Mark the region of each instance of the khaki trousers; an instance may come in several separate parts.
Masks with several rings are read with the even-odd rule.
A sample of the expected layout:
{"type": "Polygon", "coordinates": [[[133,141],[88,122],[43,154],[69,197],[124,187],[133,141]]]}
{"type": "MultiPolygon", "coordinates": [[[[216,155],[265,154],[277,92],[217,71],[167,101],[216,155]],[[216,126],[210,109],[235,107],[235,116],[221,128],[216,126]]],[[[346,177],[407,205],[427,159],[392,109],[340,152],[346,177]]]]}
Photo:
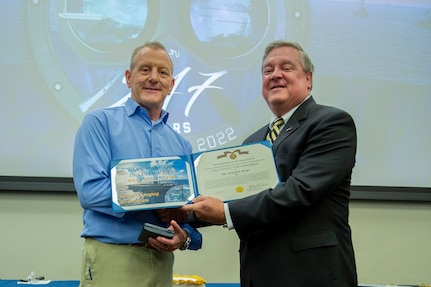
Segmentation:
{"type": "Polygon", "coordinates": [[[147,287],[172,287],[172,281],[174,257],[173,253],[164,252],[142,246],[110,244],[104,243],[91,238],[86,238],[84,243],[82,259],[81,280],[80,286],[83,287],[147,287]]]}

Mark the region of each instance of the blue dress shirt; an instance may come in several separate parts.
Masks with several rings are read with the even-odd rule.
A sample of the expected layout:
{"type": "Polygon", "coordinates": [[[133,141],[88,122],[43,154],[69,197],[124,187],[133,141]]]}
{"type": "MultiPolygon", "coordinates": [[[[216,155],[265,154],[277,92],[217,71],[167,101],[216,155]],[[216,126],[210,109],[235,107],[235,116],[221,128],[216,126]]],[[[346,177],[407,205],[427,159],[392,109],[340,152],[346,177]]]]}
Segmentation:
{"type": "MultiPolygon", "coordinates": [[[[124,106],[111,107],[95,111],[86,115],[76,135],[73,160],[73,177],[76,190],[81,204],[84,209],[83,218],[84,225],[81,237],[92,237],[102,242],[120,244],[139,243],[138,236],[145,222],[167,226],[159,220],[154,211],[113,212],[110,175],[110,160],[192,154],[192,145],[167,124],[168,113],[162,109],[161,117],[157,121],[152,122],[147,111],[129,97],[124,106]]],[[[182,228],[188,232],[192,240],[189,249],[201,249],[202,239],[201,234],[194,228],[186,224],[181,224],[182,228]]]]}

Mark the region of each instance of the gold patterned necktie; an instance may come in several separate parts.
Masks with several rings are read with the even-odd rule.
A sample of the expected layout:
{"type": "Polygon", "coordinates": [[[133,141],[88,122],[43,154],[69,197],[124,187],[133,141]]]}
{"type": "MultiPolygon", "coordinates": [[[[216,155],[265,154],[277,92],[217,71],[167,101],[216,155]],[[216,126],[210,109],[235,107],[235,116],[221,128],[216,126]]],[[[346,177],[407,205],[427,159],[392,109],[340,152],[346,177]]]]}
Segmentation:
{"type": "Polygon", "coordinates": [[[277,137],[280,133],[280,128],[284,123],[283,117],[282,119],[281,117],[274,120],[271,126],[271,128],[268,134],[267,135],[266,139],[271,141],[272,144],[276,139],[277,137]]]}

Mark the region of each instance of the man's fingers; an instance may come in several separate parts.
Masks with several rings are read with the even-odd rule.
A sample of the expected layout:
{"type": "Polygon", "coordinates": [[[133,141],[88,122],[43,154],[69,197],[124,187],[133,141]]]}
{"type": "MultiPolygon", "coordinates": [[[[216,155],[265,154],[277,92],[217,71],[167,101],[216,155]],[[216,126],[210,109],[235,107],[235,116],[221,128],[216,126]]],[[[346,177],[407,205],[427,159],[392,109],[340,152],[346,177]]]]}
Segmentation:
{"type": "Polygon", "coordinates": [[[187,204],[183,206],[182,205],[181,210],[182,210],[186,212],[190,212],[195,211],[196,207],[196,206],[193,205],[195,204],[187,204]]]}
{"type": "Polygon", "coordinates": [[[173,228],[174,231],[182,231],[182,229],[179,225],[175,220],[171,220],[170,223],[173,228]]]}
{"type": "Polygon", "coordinates": [[[209,197],[207,196],[203,196],[201,195],[197,197],[192,200],[193,203],[202,202],[200,201],[204,201],[209,197]]]}
{"type": "Polygon", "coordinates": [[[189,212],[195,211],[199,209],[199,204],[197,203],[204,201],[206,197],[204,196],[198,196],[192,200],[192,204],[187,204],[183,206],[180,208],[182,211],[189,212]]]}

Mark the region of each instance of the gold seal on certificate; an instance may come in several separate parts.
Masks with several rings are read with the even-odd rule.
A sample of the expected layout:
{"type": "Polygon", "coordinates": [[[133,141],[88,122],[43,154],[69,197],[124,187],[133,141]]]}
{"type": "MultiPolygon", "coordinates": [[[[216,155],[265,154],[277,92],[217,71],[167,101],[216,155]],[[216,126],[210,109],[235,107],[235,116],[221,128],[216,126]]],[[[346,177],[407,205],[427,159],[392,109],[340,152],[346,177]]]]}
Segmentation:
{"type": "Polygon", "coordinates": [[[254,194],[276,185],[279,180],[276,168],[271,145],[268,141],[254,143],[215,150],[206,151],[189,155],[179,156],[119,160],[111,162],[112,211],[121,212],[148,209],[179,207],[188,203],[195,197],[201,194],[217,197],[226,202],[254,194]]]}

